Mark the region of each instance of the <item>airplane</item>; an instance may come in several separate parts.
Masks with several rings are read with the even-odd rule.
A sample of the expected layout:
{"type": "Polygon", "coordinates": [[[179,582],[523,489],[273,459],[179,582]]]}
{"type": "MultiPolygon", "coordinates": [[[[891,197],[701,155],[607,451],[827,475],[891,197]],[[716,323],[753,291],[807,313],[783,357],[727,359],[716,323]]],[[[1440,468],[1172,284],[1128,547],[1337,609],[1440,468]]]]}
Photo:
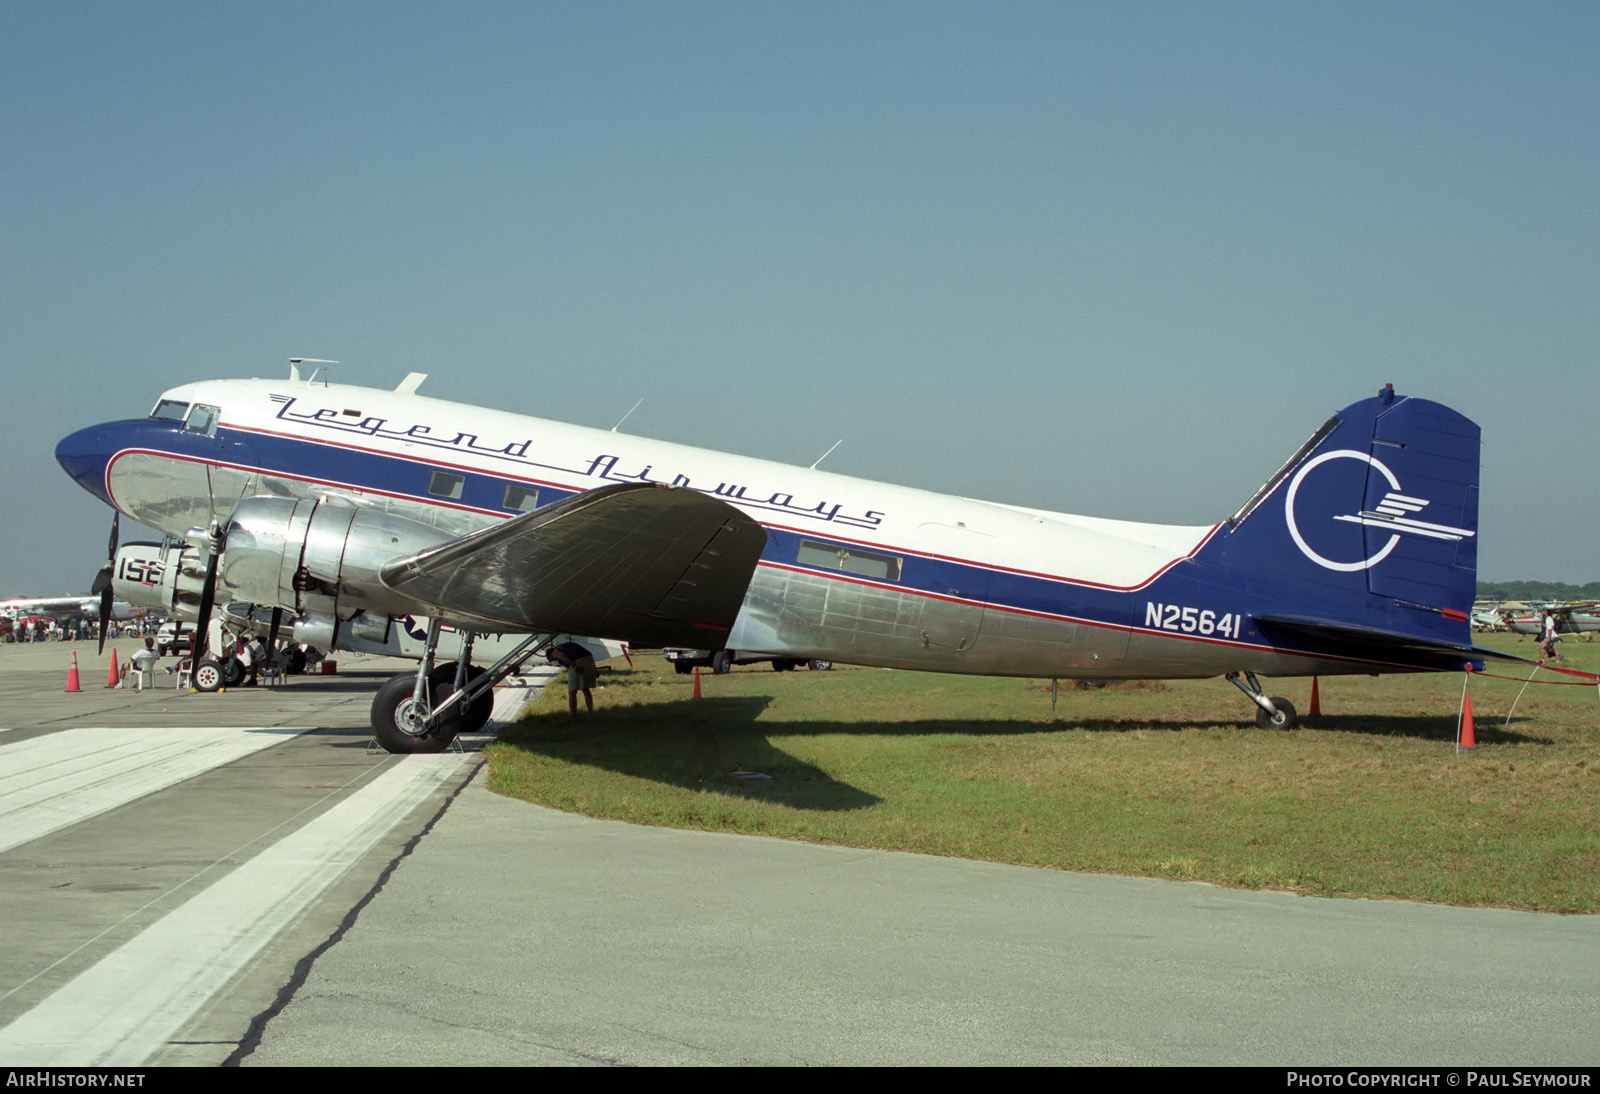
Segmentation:
{"type": "Polygon", "coordinates": [[[1575,634],[1586,636],[1600,630],[1600,605],[1593,602],[1555,602],[1538,604],[1515,603],[1502,605],[1496,610],[1501,626],[1514,633],[1526,636],[1539,636],[1543,631],[1543,617],[1546,610],[1555,616],[1557,635],[1575,634]]]}
{"type": "Polygon", "coordinates": [[[562,634],[599,635],[637,647],[677,647],[929,671],[1043,678],[1201,678],[1221,675],[1248,697],[1262,726],[1294,726],[1294,705],[1265,691],[1257,677],[1463,670],[1504,654],[1473,646],[1468,620],[1476,585],[1479,426],[1445,405],[1383,389],[1331,416],[1235,514],[1211,526],[1170,526],[1095,518],[963,498],[423,397],[413,372],[392,391],[333,384],[321,369],[305,378],[292,360],[289,379],[212,380],[167,390],[146,418],[93,425],[61,440],[56,459],[74,480],[118,511],[173,537],[174,543],[113,548],[116,595],[208,618],[218,597],[243,614],[288,619],[295,638],[329,650],[385,641],[403,619],[428,619],[419,666],[380,687],[370,712],[374,736],[391,752],[441,751],[460,729],[462,709],[562,634]],[[515,635],[519,641],[490,667],[469,666],[476,634],[515,635]],[[463,632],[453,678],[433,663],[444,624],[463,632]]]}
{"type": "MultiPolygon", "coordinates": [[[[94,620],[100,617],[100,599],[99,595],[81,596],[64,595],[57,597],[17,598],[0,601],[0,615],[12,618],[30,614],[45,615],[61,622],[81,619],[94,620]]],[[[110,618],[114,620],[125,620],[135,618],[140,612],[129,601],[113,599],[110,618]]]]}

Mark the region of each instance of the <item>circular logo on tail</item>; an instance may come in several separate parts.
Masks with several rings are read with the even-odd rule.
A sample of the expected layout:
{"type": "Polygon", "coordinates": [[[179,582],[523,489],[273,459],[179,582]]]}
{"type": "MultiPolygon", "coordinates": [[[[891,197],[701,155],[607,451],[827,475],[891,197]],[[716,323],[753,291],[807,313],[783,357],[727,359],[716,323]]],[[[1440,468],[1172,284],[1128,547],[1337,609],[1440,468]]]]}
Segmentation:
{"type": "Polygon", "coordinates": [[[1323,568],[1341,572],[1351,572],[1369,569],[1385,559],[1405,534],[1428,539],[1456,542],[1476,534],[1471,529],[1428,523],[1415,518],[1430,504],[1430,500],[1405,494],[1398,479],[1390,469],[1368,453],[1354,450],[1334,450],[1320,455],[1306,462],[1293,477],[1286,495],[1286,524],[1293,541],[1306,557],[1323,568]],[[1382,475],[1390,487],[1384,498],[1371,509],[1333,516],[1332,520],[1382,529],[1390,533],[1387,542],[1374,553],[1355,561],[1342,562],[1327,558],[1312,548],[1301,534],[1296,515],[1296,501],[1299,488],[1307,475],[1322,464],[1337,459],[1350,459],[1363,461],[1382,475]]]}
{"type": "Polygon", "coordinates": [[[1353,459],[1367,462],[1386,478],[1393,492],[1400,491],[1399,481],[1385,465],[1366,453],[1354,450],[1335,450],[1320,455],[1307,462],[1292,479],[1286,497],[1286,521],[1289,533],[1300,551],[1310,560],[1326,569],[1343,572],[1352,572],[1368,569],[1380,562],[1389,554],[1399,541],[1399,534],[1391,535],[1388,541],[1376,554],[1351,562],[1339,562],[1324,557],[1307,544],[1298,527],[1295,510],[1297,494],[1302,482],[1309,473],[1322,464],[1335,459],[1353,459]]]}

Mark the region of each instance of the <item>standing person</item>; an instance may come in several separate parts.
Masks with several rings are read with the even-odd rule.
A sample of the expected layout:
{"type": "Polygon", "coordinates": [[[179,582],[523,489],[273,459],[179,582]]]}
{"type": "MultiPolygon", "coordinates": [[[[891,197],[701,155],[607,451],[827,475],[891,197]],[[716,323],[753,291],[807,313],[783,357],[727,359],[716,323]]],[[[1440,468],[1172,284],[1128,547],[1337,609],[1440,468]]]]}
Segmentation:
{"type": "Polygon", "coordinates": [[[1552,612],[1545,610],[1543,617],[1540,642],[1541,653],[1547,660],[1552,658],[1560,662],[1565,660],[1556,650],[1557,636],[1557,624],[1552,612]]]}
{"type": "Polygon", "coordinates": [[[549,649],[545,655],[549,661],[563,665],[567,668],[567,682],[570,717],[577,719],[577,692],[582,689],[589,716],[594,714],[592,690],[597,680],[597,666],[593,657],[585,647],[573,641],[569,641],[549,649]]]}

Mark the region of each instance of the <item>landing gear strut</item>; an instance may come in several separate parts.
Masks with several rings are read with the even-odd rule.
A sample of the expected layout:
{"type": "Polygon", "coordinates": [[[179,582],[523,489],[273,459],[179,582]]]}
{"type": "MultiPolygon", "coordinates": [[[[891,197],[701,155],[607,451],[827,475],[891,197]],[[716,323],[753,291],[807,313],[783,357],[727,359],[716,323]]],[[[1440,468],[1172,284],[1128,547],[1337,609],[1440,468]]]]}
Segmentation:
{"type": "Polygon", "coordinates": [[[1225,679],[1239,689],[1257,706],[1256,719],[1257,726],[1285,729],[1293,728],[1298,722],[1294,706],[1284,697],[1267,697],[1253,672],[1232,672],[1225,675],[1225,679]]]}
{"type": "Polygon", "coordinates": [[[489,720],[493,704],[492,688],[553,642],[556,635],[532,635],[487,670],[470,665],[474,632],[466,632],[459,661],[435,667],[433,663],[440,635],[439,620],[430,620],[423,654],[415,673],[399,674],[386,682],[375,696],[371,710],[371,724],[375,738],[390,753],[437,753],[447,749],[458,733],[477,731],[489,720]]]}

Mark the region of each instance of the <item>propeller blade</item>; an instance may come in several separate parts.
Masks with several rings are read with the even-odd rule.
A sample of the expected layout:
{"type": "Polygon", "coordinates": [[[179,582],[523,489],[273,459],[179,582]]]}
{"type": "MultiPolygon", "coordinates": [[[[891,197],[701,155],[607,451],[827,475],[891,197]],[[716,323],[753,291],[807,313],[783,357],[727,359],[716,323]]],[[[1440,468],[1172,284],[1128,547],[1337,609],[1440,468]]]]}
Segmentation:
{"type": "Polygon", "coordinates": [[[277,643],[284,610],[280,607],[274,607],[272,614],[266,649],[268,660],[276,660],[280,657],[277,648],[277,643]]]}
{"type": "Polygon", "coordinates": [[[115,509],[108,547],[108,559],[99,571],[91,588],[91,593],[98,593],[100,597],[99,620],[99,655],[103,655],[106,641],[108,626],[112,615],[114,598],[113,573],[119,542],[120,511],[115,509]]]}
{"type": "Polygon", "coordinates": [[[205,579],[202,587],[196,631],[193,643],[193,663],[197,665],[207,652],[210,618],[212,613],[217,575],[219,554],[214,552],[208,556],[205,579]]]}
{"type": "Polygon", "coordinates": [[[112,616],[114,593],[112,585],[108,579],[101,593],[99,616],[99,644],[98,653],[103,656],[107,635],[108,627],[112,616]]]}

